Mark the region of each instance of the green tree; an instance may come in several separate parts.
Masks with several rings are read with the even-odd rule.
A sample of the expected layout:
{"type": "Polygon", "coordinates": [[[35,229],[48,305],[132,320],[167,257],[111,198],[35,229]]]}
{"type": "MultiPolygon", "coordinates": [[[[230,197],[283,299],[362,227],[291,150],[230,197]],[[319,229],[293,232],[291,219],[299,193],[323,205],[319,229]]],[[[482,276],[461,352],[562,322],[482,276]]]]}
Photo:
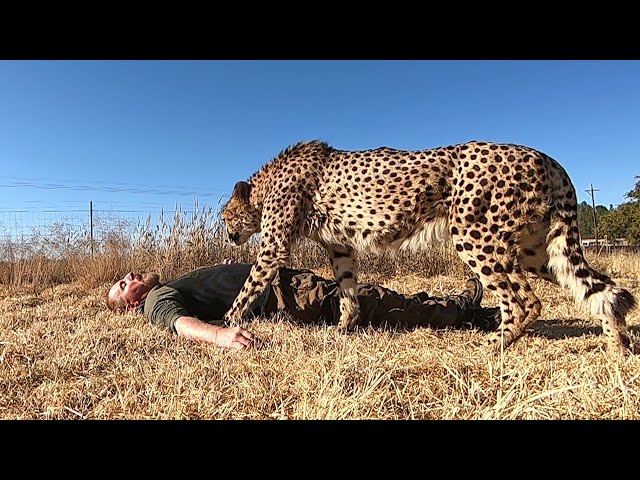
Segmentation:
{"type": "MultiPolygon", "coordinates": [[[[585,200],[578,205],[578,222],[581,238],[594,238],[595,236],[593,208],[585,200]]],[[[596,205],[596,220],[598,224],[598,237],[601,238],[601,222],[604,217],[609,214],[609,209],[602,205],[596,205]]]]}
{"type": "Polygon", "coordinates": [[[621,204],[602,219],[602,232],[611,240],[618,238],[624,238],[631,244],[636,245],[640,244],[640,201],[634,201],[621,204]]]}
{"type": "Polygon", "coordinates": [[[640,175],[638,175],[633,189],[624,195],[631,200],[622,204],[611,210],[607,216],[602,219],[602,232],[610,239],[623,238],[629,243],[635,245],[640,244],[640,175]]]}
{"type": "Polygon", "coordinates": [[[632,199],[632,201],[635,200],[640,200],[640,175],[638,175],[634,178],[636,178],[636,182],[633,189],[631,191],[626,193],[626,197],[632,199]]]}
{"type": "Polygon", "coordinates": [[[585,200],[578,205],[578,222],[579,226],[580,234],[582,238],[592,238],[594,233],[594,224],[592,210],[592,208],[585,200]]]}

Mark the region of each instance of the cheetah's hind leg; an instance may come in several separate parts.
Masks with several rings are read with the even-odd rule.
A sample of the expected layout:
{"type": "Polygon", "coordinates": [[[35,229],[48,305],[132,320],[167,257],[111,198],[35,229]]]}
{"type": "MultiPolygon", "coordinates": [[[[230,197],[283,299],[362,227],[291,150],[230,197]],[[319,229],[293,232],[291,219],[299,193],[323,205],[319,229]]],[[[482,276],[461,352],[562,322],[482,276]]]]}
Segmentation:
{"type": "Polygon", "coordinates": [[[340,316],[338,324],[338,328],[345,331],[352,330],[357,326],[360,314],[359,303],[357,297],[357,262],[355,250],[352,247],[339,245],[329,245],[326,248],[330,258],[335,278],[338,285],[339,295],[340,316]]]}

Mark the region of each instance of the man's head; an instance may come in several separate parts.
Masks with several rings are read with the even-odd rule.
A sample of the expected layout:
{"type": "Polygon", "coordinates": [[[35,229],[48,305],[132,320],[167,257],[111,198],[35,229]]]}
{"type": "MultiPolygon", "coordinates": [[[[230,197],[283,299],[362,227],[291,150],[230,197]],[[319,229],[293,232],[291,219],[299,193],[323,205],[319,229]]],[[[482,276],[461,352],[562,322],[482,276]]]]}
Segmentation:
{"type": "Polygon", "coordinates": [[[106,302],[109,309],[116,312],[124,312],[135,308],[142,304],[148,293],[153,287],[159,284],[159,274],[152,272],[142,274],[137,274],[130,272],[114,284],[107,293],[106,302]]]}

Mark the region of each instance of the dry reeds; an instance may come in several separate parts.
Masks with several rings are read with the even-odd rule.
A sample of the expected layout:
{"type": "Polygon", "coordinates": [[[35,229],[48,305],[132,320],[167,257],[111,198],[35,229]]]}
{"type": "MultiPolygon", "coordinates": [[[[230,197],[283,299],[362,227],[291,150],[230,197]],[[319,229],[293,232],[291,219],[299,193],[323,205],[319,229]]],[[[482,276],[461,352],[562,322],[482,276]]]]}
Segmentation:
{"type": "MultiPolygon", "coordinates": [[[[104,308],[104,294],[111,283],[128,271],[155,270],[166,280],[192,268],[217,263],[227,257],[251,262],[258,250],[254,241],[240,248],[229,245],[216,215],[206,207],[191,215],[179,210],[154,227],[149,220],[129,230],[116,229],[95,244],[92,256],[84,237],[65,236],[22,245],[14,242],[0,247],[0,419],[640,419],[640,362],[638,356],[612,357],[606,350],[598,319],[576,309],[566,291],[540,280],[532,279],[532,286],[543,302],[542,318],[530,328],[528,335],[502,353],[492,353],[483,343],[486,333],[423,328],[401,331],[366,328],[352,334],[343,334],[328,326],[298,326],[283,315],[244,323],[263,340],[260,349],[232,352],[182,339],[151,325],[139,314],[116,315],[104,308]]],[[[406,294],[423,290],[441,296],[461,288],[469,272],[447,244],[423,252],[360,256],[361,281],[378,283],[406,294]]],[[[640,296],[640,257],[634,254],[589,257],[591,264],[640,296]]],[[[294,247],[292,265],[331,275],[325,252],[312,242],[302,241],[294,247]]],[[[640,320],[637,310],[627,319],[637,340],[640,320]]],[[[488,293],[483,302],[487,307],[498,302],[488,293]]]]}

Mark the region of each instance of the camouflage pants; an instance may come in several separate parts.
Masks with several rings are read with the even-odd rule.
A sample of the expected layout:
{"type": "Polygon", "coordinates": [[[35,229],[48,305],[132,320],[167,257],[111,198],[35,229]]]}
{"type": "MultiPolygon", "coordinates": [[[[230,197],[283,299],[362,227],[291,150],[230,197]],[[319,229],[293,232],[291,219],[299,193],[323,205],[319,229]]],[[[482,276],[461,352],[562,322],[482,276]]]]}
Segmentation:
{"type": "MultiPolygon", "coordinates": [[[[420,326],[439,328],[468,326],[472,316],[471,310],[464,307],[466,299],[460,295],[451,295],[443,297],[435,297],[423,292],[412,295],[404,295],[389,289],[368,284],[360,284],[358,295],[361,313],[360,325],[367,325],[409,328],[420,326]]],[[[304,324],[337,324],[339,313],[338,287],[336,281],[323,278],[310,271],[281,268],[271,283],[271,290],[263,311],[267,315],[280,311],[288,312],[297,321],[304,324]]]]}

